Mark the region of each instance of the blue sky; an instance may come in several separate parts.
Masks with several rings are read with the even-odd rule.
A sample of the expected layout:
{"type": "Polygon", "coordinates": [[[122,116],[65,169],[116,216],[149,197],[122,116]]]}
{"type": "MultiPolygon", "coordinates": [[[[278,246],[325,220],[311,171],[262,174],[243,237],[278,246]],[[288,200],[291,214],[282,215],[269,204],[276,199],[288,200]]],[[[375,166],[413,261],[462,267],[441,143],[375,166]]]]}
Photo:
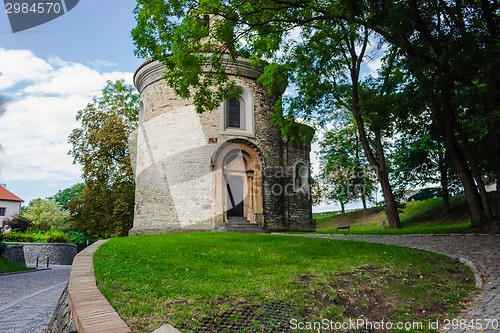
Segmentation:
{"type": "Polygon", "coordinates": [[[78,126],[75,116],[104,86],[107,79],[115,80],[123,78],[131,84],[133,72],[143,61],[134,56],[134,47],[129,33],[135,24],[132,12],[135,6],[135,0],[80,0],[77,6],[62,16],[42,25],[17,33],[12,33],[7,15],[2,7],[0,20],[0,183],[6,183],[9,190],[28,202],[34,198],[50,196],[60,190],[82,181],[80,177],[80,167],[72,164],[72,159],[67,153],[70,149],[67,139],[71,131],[78,126]]]}

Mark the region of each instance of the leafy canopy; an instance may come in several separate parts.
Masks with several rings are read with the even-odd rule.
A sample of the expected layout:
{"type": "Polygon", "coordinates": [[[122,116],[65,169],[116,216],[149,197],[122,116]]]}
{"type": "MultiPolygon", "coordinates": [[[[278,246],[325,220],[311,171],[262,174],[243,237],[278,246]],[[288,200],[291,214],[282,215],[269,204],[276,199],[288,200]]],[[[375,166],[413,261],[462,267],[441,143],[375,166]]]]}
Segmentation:
{"type": "Polygon", "coordinates": [[[130,134],[137,126],[139,97],[134,88],[125,84],[122,79],[115,82],[108,81],[100,96],[95,96],[85,109],[79,111],[76,118],[82,126],[73,130],[68,140],[73,147],[69,154],[73,156],[74,162],[82,166],[82,174],[86,185],[81,196],[76,196],[67,204],[73,220],[72,227],[91,232],[103,233],[109,236],[126,235],[133,223],[134,199],[135,186],[129,153],[128,139],[130,134]]]}
{"type": "Polygon", "coordinates": [[[56,229],[61,230],[65,229],[70,217],[69,213],[63,209],[62,205],[58,204],[54,199],[39,199],[32,200],[28,205],[27,208],[22,211],[21,216],[31,221],[34,227],[42,231],[47,231],[51,229],[56,229]]]}

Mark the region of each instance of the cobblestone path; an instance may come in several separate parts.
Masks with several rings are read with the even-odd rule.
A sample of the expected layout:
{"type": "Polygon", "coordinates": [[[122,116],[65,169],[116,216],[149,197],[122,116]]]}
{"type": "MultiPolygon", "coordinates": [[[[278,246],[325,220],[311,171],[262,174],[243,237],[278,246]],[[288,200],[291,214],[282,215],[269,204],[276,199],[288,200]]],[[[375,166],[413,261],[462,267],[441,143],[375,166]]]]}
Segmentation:
{"type": "Polygon", "coordinates": [[[465,319],[467,324],[473,323],[476,328],[463,328],[450,326],[448,329],[442,328],[440,332],[459,333],[463,332],[472,333],[500,333],[500,237],[487,235],[399,235],[395,236],[345,235],[331,235],[307,234],[298,236],[360,241],[398,245],[441,253],[454,257],[463,258],[473,263],[478,271],[474,273],[479,277],[481,290],[472,300],[470,304],[460,315],[458,319],[465,319]]]}
{"type": "Polygon", "coordinates": [[[53,266],[50,270],[9,275],[0,276],[0,332],[17,333],[35,333],[44,332],[47,328],[53,312],[62,293],[69,279],[71,266],[53,266]]]}

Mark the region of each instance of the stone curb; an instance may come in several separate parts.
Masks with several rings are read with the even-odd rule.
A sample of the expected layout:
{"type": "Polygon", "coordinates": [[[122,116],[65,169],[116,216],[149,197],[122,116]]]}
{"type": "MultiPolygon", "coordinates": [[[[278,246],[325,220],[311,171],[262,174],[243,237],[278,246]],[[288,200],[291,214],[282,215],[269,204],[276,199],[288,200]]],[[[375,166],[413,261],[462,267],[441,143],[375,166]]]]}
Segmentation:
{"type": "Polygon", "coordinates": [[[29,270],[14,272],[1,273],[0,276],[14,275],[19,274],[29,273],[36,272],[40,271],[51,270],[50,266],[49,268],[38,268],[33,270],[29,270]]]}
{"type": "Polygon", "coordinates": [[[68,287],[68,304],[70,308],[77,331],[81,333],[107,332],[120,333],[131,333],[131,330],[111,306],[97,288],[94,274],[93,261],[93,254],[106,240],[100,240],[80,252],[74,259],[68,287]]]}

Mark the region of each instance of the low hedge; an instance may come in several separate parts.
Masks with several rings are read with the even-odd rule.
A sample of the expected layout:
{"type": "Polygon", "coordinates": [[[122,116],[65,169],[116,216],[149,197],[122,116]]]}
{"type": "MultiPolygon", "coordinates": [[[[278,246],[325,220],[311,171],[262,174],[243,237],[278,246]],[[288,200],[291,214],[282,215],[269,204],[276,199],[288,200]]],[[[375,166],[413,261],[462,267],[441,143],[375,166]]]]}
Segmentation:
{"type": "Polygon", "coordinates": [[[24,233],[18,232],[11,232],[3,234],[5,242],[17,242],[54,243],[70,243],[70,237],[62,231],[54,230],[50,230],[46,232],[36,231],[28,231],[24,233]]]}

